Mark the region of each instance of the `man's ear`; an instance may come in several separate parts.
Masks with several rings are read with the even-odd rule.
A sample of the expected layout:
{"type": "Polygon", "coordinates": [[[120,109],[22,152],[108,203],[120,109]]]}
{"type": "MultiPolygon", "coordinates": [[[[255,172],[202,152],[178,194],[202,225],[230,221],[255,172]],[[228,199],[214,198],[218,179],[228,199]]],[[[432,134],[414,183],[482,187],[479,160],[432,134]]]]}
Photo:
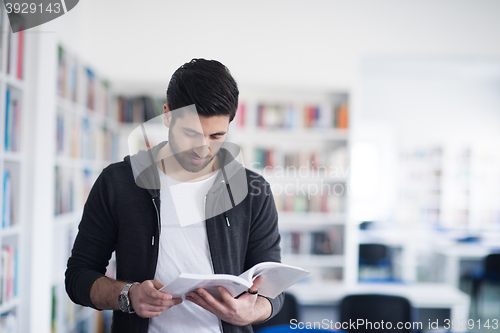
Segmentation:
{"type": "Polygon", "coordinates": [[[165,126],[169,128],[171,123],[172,118],[172,114],[167,103],[166,102],[163,106],[163,121],[165,125],[165,126]]]}

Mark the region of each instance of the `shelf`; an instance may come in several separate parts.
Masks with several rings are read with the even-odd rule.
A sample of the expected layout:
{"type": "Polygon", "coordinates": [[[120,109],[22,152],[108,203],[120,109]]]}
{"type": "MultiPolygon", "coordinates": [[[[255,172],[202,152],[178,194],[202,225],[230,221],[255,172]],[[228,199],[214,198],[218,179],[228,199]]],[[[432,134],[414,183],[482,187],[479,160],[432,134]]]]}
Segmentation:
{"type": "Polygon", "coordinates": [[[6,161],[18,162],[22,162],[24,159],[24,157],[22,153],[20,152],[7,151],[3,151],[1,156],[0,157],[2,158],[6,161]]]}
{"type": "Polygon", "coordinates": [[[12,87],[17,89],[22,90],[24,89],[24,84],[23,80],[18,79],[9,75],[3,75],[3,78],[7,84],[8,85],[12,87]]]}
{"type": "MultiPolygon", "coordinates": [[[[300,185],[300,183],[345,183],[349,180],[345,177],[334,177],[314,176],[300,177],[302,176],[295,177],[291,176],[287,176],[283,177],[279,176],[277,172],[272,173],[266,172],[262,172],[262,169],[257,169],[262,176],[270,183],[283,183],[300,185]]],[[[313,174],[319,172],[316,170],[308,170],[307,172],[313,174]]]]}
{"type": "Polygon", "coordinates": [[[72,158],[64,156],[56,156],[55,161],[57,166],[70,168],[77,169],[90,169],[94,171],[99,171],[103,169],[108,163],[108,162],[100,160],[83,159],[77,158],[72,158]]]}
{"type": "Polygon", "coordinates": [[[282,212],[278,212],[278,216],[279,224],[280,228],[300,227],[301,229],[305,228],[316,227],[321,227],[335,225],[344,225],[346,222],[346,218],[345,214],[325,213],[302,213],[282,212]]]}
{"type": "Polygon", "coordinates": [[[12,226],[0,229],[0,233],[1,237],[9,237],[11,236],[20,234],[21,230],[20,226],[19,225],[15,225],[13,226],[12,226]]]}
{"type": "Polygon", "coordinates": [[[108,116],[102,114],[95,110],[91,110],[80,104],[76,102],[66,99],[62,97],[58,96],[57,99],[57,107],[61,109],[66,112],[73,114],[82,118],[87,118],[93,123],[99,125],[105,124],[110,125],[114,123],[114,119],[108,116]]]}
{"type": "Polygon", "coordinates": [[[59,227],[72,224],[76,222],[79,222],[82,216],[82,211],[80,210],[78,211],[77,211],[66,213],[61,214],[54,217],[54,227],[59,227]]]}
{"type": "Polygon", "coordinates": [[[301,267],[344,267],[344,255],[304,255],[298,254],[296,255],[292,254],[282,255],[282,261],[283,263],[301,267]]]}
{"type": "Polygon", "coordinates": [[[270,129],[238,129],[232,133],[232,131],[228,132],[228,141],[233,142],[244,141],[249,142],[249,141],[258,143],[269,144],[271,140],[275,140],[277,136],[283,141],[295,141],[299,140],[316,141],[340,140],[347,141],[349,137],[349,130],[334,129],[320,128],[316,129],[312,128],[302,129],[288,129],[272,128],[270,129]]]}
{"type": "Polygon", "coordinates": [[[0,314],[7,312],[13,309],[19,305],[19,298],[17,297],[13,299],[12,299],[7,302],[0,304],[0,314]]]}

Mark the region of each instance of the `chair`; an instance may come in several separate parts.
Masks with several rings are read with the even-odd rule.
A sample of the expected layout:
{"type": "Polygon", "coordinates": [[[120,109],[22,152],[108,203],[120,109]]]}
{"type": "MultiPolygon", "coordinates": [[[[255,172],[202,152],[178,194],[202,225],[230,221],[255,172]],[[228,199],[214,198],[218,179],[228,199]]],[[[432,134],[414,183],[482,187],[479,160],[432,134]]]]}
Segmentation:
{"type": "Polygon", "coordinates": [[[474,303],[474,308],[476,317],[479,318],[478,313],[478,297],[481,290],[481,286],[486,283],[500,284],[500,253],[495,253],[487,255],[484,261],[484,270],[478,274],[472,277],[472,296],[474,303]]]}
{"type": "MultiPolygon", "coordinates": [[[[254,331],[257,333],[286,333],[295,332],[298,330],[308,330],[311,332],[325,332],[332,333],[332,331],[330,330],[316,329],[307,329],[305,328],[301,329],[297,327],[293,329],[289,324],[287,325],[271,326],[258,331],[254,331]]],[[[337,331],[335,332],[337,333],[341,333],[343,332],[337,331]]]]}
{"type": "Polygon", "coordinates": [[[381,295],[375,294],[362,294],[358,295],[351,295],[347,296],[341,301],[340,308],[340,321],[341,323],[363,319],[366,323],[370,322],[373,326],[369,326],[357,327],[357,329],[346,328],[342,327],[342,329],[350,333],[369,332],[386,333],[384,332],[397,333],[409,333],[411,329],[397,329],[398,322],[411,323],[411,312],[412,308],[410,303],[406,298],[398,296],[381,295]],[[376,328],[375,323],[381,323],[382,319],[384,322],[384,327],[376,328]],[[388,329],[388,323],[391,323],[391,329],[388,329]]]}
{"type": "Polygon", "coordinates": [[[381,244],[359,244],[359,266],[360,274],[359,281],[394,281],[393,272],[393,268],[391,256],[389,247],[385,245],[381,244]],[[378,270],[377,276],[367,277],[363,277],[361,273],[363,270],[363,268],[374,268],[378,270]],[[383,277],[379,276],[383,274],[383,277]]]}
{"type": "Polygon", "coordinates": [[[298,303],[296,298],[294,295],[285,292],[284,295],[285,296],[282,309],[272,318],[265,322],[261,324],[256,324],[252,325],[255,332],[271,326],[290,325],[290,320],[293,319],[299,320],[298,315],[298,303]]]}

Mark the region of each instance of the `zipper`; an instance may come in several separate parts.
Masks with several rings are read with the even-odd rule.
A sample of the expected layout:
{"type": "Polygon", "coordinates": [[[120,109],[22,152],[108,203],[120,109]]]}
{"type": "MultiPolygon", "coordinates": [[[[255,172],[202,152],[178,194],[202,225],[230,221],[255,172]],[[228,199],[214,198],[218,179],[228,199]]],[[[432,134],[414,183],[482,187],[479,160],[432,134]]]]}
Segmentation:
{"type": "MultiPolygon", "coordinates": [[[[221,184],[226,184],[226,185],[226,187],[228,190],[228,194],[232,197],[229,187],[229,184],[227,184],[225,182],[224,178],[221,182],[221,184]]],[[[230,223],[226,213],[224,210],[224,217],[226,221],[227,226],[230,227],[230,223]]],[[[232,198],[229,199],[231,199],[231,203],[233,204],[233,202],[232,198]]],[[[233,206],[234,208],[234,205],[233,206]]]]}
{"type": "MultiPolygon", "coordinates": [[[[158,231],[158,237],[160,237],[161,229],[160,218],[157,206],[156,207],[156,203],[154,199],[154,198],[152,199],[157,215],[158,231]]],[[[152,241],[152,245],[154,245],[154,237],[153,235],[152,241]]],[[[158,239],[157,241],[159,241],[158,239]]]]}
{"type": "MultiPolygon", "coordinates": [[[[212,274],[215,274],[215,270],[214,269],[212,256],[210,247],[210,243],[208,240],[208,229],[207,232],[207,240],[209,257],[212,271],[212,274]]],[[[207,196],[205,196],[204,199],[204,206],[205,222],[206,224],[206,202],[207,196]]],[[[218,317],[219,322],[219,326],[220,330],[222,333],[224,332],[222,324],[222,320],[219,318],[218,317]]]]}

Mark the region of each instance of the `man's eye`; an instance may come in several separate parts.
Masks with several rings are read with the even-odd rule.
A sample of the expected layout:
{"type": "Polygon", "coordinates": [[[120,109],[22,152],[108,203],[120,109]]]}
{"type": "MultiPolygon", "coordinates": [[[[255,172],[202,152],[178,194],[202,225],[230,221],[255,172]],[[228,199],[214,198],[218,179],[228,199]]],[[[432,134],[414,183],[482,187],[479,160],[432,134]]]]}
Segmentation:
{"type": "Polygon", "coordinates": [[[211,139],[217,140],[221,138],[223,136],[219,135],[214,135],[210,137],[213,138],[211,139]]]}
{"type": "Polygon", "coordinates": [[[196,137],[197,135],[197,133],[186,132],[186,135],[189,137],[196,137]]]}

